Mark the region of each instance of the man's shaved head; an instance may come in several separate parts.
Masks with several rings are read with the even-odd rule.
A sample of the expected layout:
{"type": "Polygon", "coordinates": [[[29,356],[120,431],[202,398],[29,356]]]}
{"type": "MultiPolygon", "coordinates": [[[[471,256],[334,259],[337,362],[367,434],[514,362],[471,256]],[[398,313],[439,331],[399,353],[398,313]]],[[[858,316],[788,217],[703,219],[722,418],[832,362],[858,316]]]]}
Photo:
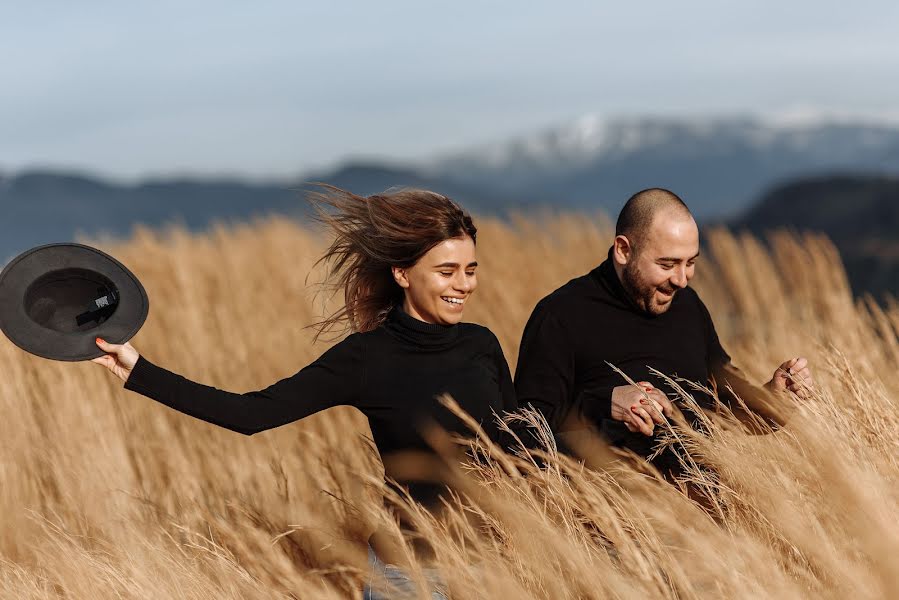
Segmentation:
{"type": "Polygon", "coordinates": [[[659,188],[650,188],[638,192],[629,198],[619,214],[616,225],[615,236],[626,236],[632,244],[639,246],[644,235],[648,233],[655,217],[662,213],[674,213],[678,216],[692,218],[690,211],[684,202],[675,194],[667,189],[659,188]]]}
{"type": "Polygon", "coordinates": [[[641,309],[653,315],[661,315],[669,309],[677,291],[687,286],[695,271],[695,263],[699,254],[699,231],[690,212],[682,200],[671,191],[659,188],[652,188],[638,192],[629,199],[619,214],[611,257],[622,285],[634,303],[641,309]]]}

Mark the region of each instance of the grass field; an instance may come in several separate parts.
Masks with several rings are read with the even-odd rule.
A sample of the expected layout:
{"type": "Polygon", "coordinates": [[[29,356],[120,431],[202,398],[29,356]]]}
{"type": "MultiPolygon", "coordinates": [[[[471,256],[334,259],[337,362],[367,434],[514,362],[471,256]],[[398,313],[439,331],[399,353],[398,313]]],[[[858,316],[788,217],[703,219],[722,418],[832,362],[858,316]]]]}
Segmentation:
{"type": "MultiPolygon", "coordinates": [[[[782,360],[800,354],[810,357],[817,382],[814,398],[798,410],[786,428],[768,436],[750,436],[716,421],[708,437],[686,436],[692,454],[717,469],[717,478],[697,470],[696,486],[714,489],[716,501],[709,513],[628,460],[609,463],[601,448],[590,454],[589,468],[564,457],[549,457],[549,468],[538,470],[526,459],[498,456],[495,462],[470,465],[458,485],[468,496],[449,505],[441,521],[419,514],[419,529],[436,550],[438,564],[454,598],[897,598],[899,585],[899,304],[853,300],[837,253],[826,239],[775,234],[767,244],[718,230],[709,234],[694,284],[710,308],[724,346],[753,381],[764,382],[782,360]]],[[[58,363],[27,355],[0,338],[0,408],[5,419],[0,444],[0,594],[5,598],[356,598],[366,574],[366,533],[393,523],[380,501],[380,465],[366,445],[367,424],[353,408],[336,408],[250,439],[195,420],[127,391],[99,365],[58,363]]],[[[272,219],[195,236],[176,229],[165,232],[138,231],[128,242],[92,241],[134,270],[151,298],[150,316],[132,344],[152,361],[198,381],[234,391],[256,390],[298,370],[328,348],[307,328],[334,302],[316,291],[322,272],[310,270],[326,240],[291,221],[272,219]]],[[[493,329],[514,369],[521,330],[537,299],[603,260],[612,236],[607,220],[549,215],[520,218],[510,225],[487,219],[479,220],[479,288],[464,317],[493,329]]]]}

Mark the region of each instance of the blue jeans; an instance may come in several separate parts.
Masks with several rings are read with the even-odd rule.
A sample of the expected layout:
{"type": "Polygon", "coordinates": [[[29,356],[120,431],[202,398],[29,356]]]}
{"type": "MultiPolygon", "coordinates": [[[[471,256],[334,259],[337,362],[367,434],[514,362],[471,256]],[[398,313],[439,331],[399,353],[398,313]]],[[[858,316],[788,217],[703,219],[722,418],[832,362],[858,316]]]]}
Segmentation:
{"type": "MultiPolygon", "coordinates": [[[[386,600],[417,599],[417,586],[407,573],[395,566],[386,564],[379,559],[369,545],[368,552],[370,569],[370,576],[363,592],[363,600],[386,600]]],[[[432,600],[448,600],[444,585],[438,571],[434,569],[424,568],[423,572],[432,600]]]]}

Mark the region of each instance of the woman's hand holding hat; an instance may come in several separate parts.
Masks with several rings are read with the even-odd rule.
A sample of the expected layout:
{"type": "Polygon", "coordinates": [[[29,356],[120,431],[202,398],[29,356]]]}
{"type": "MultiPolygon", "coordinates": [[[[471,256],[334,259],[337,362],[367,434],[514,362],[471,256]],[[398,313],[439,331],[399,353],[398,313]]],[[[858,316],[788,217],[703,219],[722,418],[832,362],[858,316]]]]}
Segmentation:
{"type": "Polygon", "coordinates": [[[97,346],[107,354],[93,359],[90,361],[102,365],[108,369],[124,382],[127,381],[140,355],[137,351],[130,343],[126,342],[123,344],[111,344],[97,337],[96,342],[97,346]]]}
{"type": "Polygon", "coordinates": [[[36,247],[26,251],[10,261],[0,272],[0,330],[18,347],[37,356],[59,361],[83,361],[99,357],[101,352],[94,340],[98,338],[126,342],[134,336],[144,323],[149,311],[149,300],[145,290],[133,273],[113,257],[95,248],[74,243],[55,243],[36,247]]]}

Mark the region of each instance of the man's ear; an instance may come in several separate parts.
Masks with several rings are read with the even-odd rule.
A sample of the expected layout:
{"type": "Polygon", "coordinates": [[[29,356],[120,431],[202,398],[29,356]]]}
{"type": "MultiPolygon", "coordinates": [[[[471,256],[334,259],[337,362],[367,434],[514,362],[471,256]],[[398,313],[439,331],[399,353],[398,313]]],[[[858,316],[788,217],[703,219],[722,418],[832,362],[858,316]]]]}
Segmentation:
{"type": "Polygon", "coordinates": [[[394,279],[398,285],[402,288],[406,289],[410,287],[407,275],[406,269],[398,267],[392,267],[392,274],[394,279]]]}
{"type": "Polygon", "coordinates": [[[626,265],[633,257],[634,251],[633,247],[629,239],[623,235],[617,235],[613,243],[613,249],[612,256],[614,261],[618,264],[622,266],[626,265]]]}

